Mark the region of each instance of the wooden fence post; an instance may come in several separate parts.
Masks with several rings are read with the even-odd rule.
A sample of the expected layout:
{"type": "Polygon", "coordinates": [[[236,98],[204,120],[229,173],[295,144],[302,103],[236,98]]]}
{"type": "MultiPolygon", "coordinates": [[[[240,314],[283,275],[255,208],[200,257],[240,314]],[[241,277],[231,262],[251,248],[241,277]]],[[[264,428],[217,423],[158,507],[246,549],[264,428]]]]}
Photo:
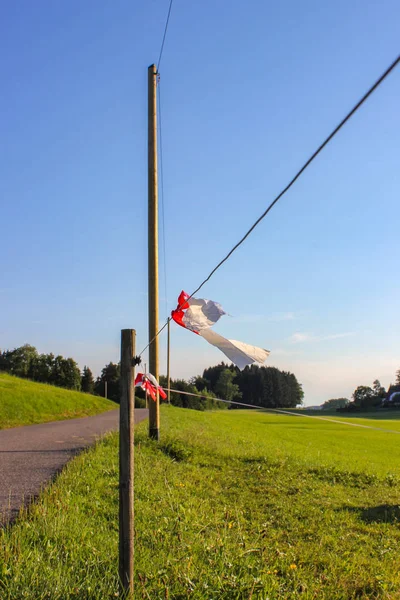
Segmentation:
{"type": "Polygon", "coordinates": [[[133,598],[134,586],[133,576],[134,570],[134,373],[133,358],[135,354],[135,345],[136,331],[131,329],[121,330],[121,388],[120,411],[120,435],[119,458],[119,574],[122,597],[127,598],[133,598]]]}

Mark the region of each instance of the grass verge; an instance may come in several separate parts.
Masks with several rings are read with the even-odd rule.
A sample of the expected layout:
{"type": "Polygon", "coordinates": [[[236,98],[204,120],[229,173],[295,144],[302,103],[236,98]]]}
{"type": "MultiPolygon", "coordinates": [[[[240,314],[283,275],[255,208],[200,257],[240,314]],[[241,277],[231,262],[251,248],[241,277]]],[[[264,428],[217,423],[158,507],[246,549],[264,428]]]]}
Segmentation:
{"type": "Polygon", "coordinates": [[[38,383],[12,376],[4,373],[0,373],[0,429],[46,422],[89,416],[117,408],[115,403],[97,396],[68,390],[45,384],[38,383]]]}
{"type": "MultiPolygon", "coordinates": [[[[397,435],[281,415],[236,411],[207,413],[162,407],[162,441],[158,444],[147,439],[145,423],[136,430],[135,531],[136,537],[135,598],[227,600],[241,599],[284,600],[292,598],[334,600],[400,599],[399,543],[400,539],[400,460],[397,435]]],[[[117,565],[118,531],[118,436],[112,435],[70,463],[54,485],[43,494],[38,503],[11,528],[0,533],[0,598],[5,599],[99,600],[118,597],[117,565]]]]}

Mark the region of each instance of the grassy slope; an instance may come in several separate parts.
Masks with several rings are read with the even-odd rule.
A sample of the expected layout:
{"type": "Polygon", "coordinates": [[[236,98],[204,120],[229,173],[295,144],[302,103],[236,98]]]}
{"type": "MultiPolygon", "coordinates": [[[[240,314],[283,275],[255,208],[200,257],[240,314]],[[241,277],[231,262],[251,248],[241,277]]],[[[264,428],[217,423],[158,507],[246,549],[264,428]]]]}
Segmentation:
{"type": "MultiPolygon", "coordinates": [[[[200,413],[165,406],[162,411],[162,441],[159,445],[146,439],[146,424],[140,425],[136,433],[135,529],[136,533],[136,598],[231,600],[236,599],[278,599],[303,598],[309,600],[400,599],[399,545],[400,541],[400,456],[398,435],[289,416],[242,412],[200,413]]],[[[0,598],[7,600],[19,598],[66,600],[115,598],[117,594],[118,498],[117,483],[118,461],[118,439],[115,434],[71,463],[28,515],[23,516],[11,530],[0,533],[0,598]]]]}
{"type": "Polygon", "coordinates": [[[32,424],[87,416],[97,414],[115,408],[116,404],[103,398],[42,384],[0,373],[0,429],[32,424]]]}

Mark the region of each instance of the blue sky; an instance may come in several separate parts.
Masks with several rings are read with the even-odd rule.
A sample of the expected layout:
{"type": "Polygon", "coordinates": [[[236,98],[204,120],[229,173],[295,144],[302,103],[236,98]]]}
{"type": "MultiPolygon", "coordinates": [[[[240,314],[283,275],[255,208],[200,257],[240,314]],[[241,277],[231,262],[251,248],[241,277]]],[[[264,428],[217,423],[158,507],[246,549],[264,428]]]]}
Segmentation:
{"type": "MultiPolygon", "coordinates": [[[[0,348],[10,348],[29,342],[42,351],[72,356],[98,373],[107,361],[118,361],[120,328],[136,327],[138,351],[147,344],[147,66],[157,61],[169,0],[97,2],[22,1],[1,6],[0,182],[2,261],[0,288],[0,348]]],[[[190,293],[248,228],[336,124],[399,53],[400,6],[395,0],[322,3],[318,1],[269,3],[258,0],[223,2],[174,1],[161,67],[167,283],[166,287],[160,255],[160,315],[164,319],[182,288],[190,293]]],[[[248,239],[202,290],[201,296],[219,301],[229,314],[215,327],[220,334],[271,349],[268,364],[294,372],[304,387],[307,405],[351,393],[358,384],[370,385],[376,377],[387,387],[400,365],[399,281],[400,219],[399,117],[400,71],[398,67],[248,239]]],[[[172,327],[172,376],[191,377],[224,357],[191,333],[172,327]]],[[[161,372],[165,371],[165,336],[161,337],[161,372]]]]}

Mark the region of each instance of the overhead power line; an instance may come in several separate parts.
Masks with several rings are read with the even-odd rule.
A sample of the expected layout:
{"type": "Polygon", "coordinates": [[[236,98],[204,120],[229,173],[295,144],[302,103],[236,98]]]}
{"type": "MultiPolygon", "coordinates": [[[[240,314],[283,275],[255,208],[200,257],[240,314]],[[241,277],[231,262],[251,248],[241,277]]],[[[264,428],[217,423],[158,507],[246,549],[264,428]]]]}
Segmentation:
{"type": "Polygon", "coordinates": [[[240,240],[216,266],[198,287],[194,291],[191,296],[197,293],[212,276],[230,257],[235,251],[247,238],[257,226],[266,216],[273,207],[286,193],[312,162],[339,131],[390,73],[397,65],[400,61],[400,54],[380,77],[371,87],[331,133],[305,163],[288,184],[276,197],[267,208],[254,223],[240,240]]]}
{"type": "Polygon", "coordinates": [[[164,287],[166,315],[168,319],[168,291],[167,280],[166,257],[166,246],[165,223],[165,204],[164,197],[163,154],[162,122],[161,99],[161,83],[159,78],[157,87],[158,95],[158,102],[159,124],[158,130],[159,132],[159,148],[160,162],[161,206],[162,239],[163,245],[163,261],[164,283],[164,287]]]}
{"type": "MultiPolygon", "coordinates": [[[[215,273],[243,243],[258,225],[267,215],[275,205],[286,193],[299,178],[320,153],[364,103],[394,69],[400,61],[400,54],[372,86],[368,90],[350,111],[335,128],[309,158],[281,192],[280,192],[248,230],[245,234],[233,247],[227,254],[212,270],[209,274],[191,294],[189,298],[193,297],[211,278],[215,273]]],[[[157,336],[161,333],[168,323],[169,317],[167,321],[143,350],[140,355],[147,349],[157,336]]]]}
{"type": "Polygon", "coordinates": [[[160,51],[159,58],[157,64],[157,68],[158,72],[160,71],[160,67],[164,46],[170,17],[173,0],[170,0],[170,3],[166,22],[164,32],[163,38],[160,51]]]}

